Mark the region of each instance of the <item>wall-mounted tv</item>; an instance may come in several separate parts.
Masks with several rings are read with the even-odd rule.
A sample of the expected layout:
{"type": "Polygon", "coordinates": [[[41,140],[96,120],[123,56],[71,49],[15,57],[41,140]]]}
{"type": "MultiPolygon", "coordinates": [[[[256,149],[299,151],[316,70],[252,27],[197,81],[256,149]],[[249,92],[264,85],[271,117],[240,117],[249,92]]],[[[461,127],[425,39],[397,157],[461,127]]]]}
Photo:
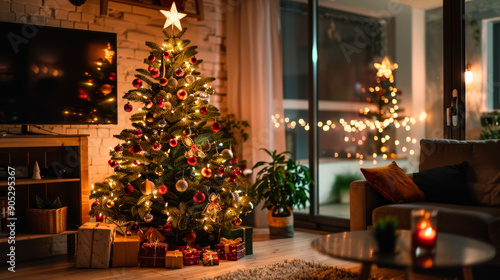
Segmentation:
{"type": "Polygon", "coordinates": [[[0,124],[117,124],[117,64],[116,59],[117,37],[115,33],[100,32],[60,28],[14,23],[0,23],[0,124]]]}

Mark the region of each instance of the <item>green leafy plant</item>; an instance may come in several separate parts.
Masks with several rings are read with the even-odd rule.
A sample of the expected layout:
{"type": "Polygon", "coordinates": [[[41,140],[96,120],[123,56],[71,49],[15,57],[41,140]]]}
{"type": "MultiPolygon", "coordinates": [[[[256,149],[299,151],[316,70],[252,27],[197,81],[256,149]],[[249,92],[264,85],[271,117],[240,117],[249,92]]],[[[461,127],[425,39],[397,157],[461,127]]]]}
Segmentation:
{"type": "Polygon", "coordinates": [[[389,217],[382,218],[377,221],[374,226],[373,229],[374,236],[377,241],[380,251],[385,252],[390,252],[394,251],[396,239],[396,231],[398,227],[398,221],[396,217],[387,216],[389,217]]]}
{"type": "Polygon", "coordinates": [[[61,208],[63,207],[59,197],[58,197],[52,202],[48,200],[44,200],[38,196],[36,196],[36,208],[39,209],[56,209],[61,208]]]}
{"type": "Polygon", "coordinates": [[[335,176],[335,180],[332,189],[329,200],[329,202],[339,202],[341,197],[341,193],[347,191],[349,191],[350,185],[353,181],[359,180],[363,177],[359,174],[347,173],[345,174],[340,174],[335,176]]]}
{"type": "Polygon", "coordinates": [[[288,207],[293,210],[296,207],[305,207],[309,199],[308,193],[310,186],[313,182],[311,178],[309,168],[305,166],[297,164],[291,157],[287,159],[287,155],[292,154],[287,151],[278,154],[276,150],[272,152],[266,149],[260,149],[265,151],[272,158],[271,162],[262,161],[255,164],[253,169],[263,167],[257,174],[257,178],[255,183],[251,188],[250,192],[257,204],[264,199],[263,208],[271,209],[274,205],[273,216],[286,216],[290,215],[288,207]]]}

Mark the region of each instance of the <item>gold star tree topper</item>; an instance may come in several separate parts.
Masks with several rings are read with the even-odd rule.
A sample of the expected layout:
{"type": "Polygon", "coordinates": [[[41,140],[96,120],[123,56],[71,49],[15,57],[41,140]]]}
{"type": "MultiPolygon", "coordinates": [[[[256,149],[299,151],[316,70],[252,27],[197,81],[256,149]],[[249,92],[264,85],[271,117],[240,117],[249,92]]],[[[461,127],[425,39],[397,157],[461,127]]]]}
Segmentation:
{"type": "Polygon", "coordinates": [[[175,3],[173,1],[170,11],[160,10],[161,13],[164,14],[167,19],[164,25],[164,29],[171,25],[175,25],[178,29],[182,31],[182,27],[180,21],[183,18],[187,15],[183,13],[178,13],[175,3]]]}

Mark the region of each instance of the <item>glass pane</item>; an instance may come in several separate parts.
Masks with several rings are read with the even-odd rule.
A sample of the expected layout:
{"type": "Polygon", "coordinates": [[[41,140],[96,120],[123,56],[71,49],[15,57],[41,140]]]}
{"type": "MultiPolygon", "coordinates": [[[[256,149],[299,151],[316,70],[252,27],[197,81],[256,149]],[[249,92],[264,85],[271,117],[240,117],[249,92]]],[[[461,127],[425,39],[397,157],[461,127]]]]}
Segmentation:
{"type": "Polygon", "coordinates": [[[466,32],[466,71],[464,75],[466,83],[466,138],[471,140],[484,139],[500,139],[500,2],[496,1],[478,0],[474,1],[466,2],[466,32]]]}
{"type": "MultiPolygon", "coordinates": [[[[416,7],[384,0],[370,1],[336,1],[320,0],[318,25],[319,111],[318,117],[319,169],[319,215],[349,219],[349,185],[353,180],[364,179],[359,169],[386,165],[394,161],[409,174],[418,171],[419,141],[423,138],[442,138],[442,90],[442,13],[433,18],[436,6],[416,7]],[[433,119],[434,125],[426,129],[426,115],[433,119]],[[429,28],[430,19],[439,23],[429,28]],[[431,84],[433,91],[428,91],[427,80],[431,84]],[[428,95],[432,102],[426,103],[428,95]]],[[[414,1],[408,1],[412,6],[414,1]]]]}

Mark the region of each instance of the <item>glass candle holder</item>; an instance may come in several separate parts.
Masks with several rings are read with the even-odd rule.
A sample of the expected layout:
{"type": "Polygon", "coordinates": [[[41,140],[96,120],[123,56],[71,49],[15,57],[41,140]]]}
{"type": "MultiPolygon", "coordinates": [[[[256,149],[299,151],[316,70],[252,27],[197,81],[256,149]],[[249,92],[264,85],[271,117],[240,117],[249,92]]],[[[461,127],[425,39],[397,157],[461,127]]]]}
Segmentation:
{"type": "Polygon", "coordinates": [[[418,255],[428,253],[434,252],[436,246],[437,236],[437,210],[431,210],[421,209],[419,210],[412,210],[411,214],[412,222],[412,246],[415,251],[418,255]]]}

